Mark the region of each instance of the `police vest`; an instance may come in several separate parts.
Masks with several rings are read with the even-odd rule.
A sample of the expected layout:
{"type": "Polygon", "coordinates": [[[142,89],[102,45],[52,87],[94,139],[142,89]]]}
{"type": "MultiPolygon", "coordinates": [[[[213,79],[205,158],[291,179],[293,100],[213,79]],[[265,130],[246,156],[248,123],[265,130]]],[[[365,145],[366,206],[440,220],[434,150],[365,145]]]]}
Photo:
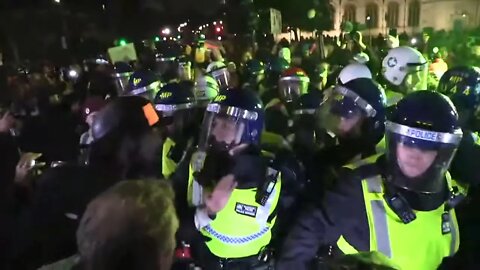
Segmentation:
{"type": "Polygon", "coordinates": [[[204,63],[206,59],[205,60],[206,49],[204,47],[200,47],[195,49],[195,62],[200,64],[204,63]]]}
{"type": "Polygon", "coordinates": [[[162,174],[165,178],[169,178],[175,171],[178,165],[176,162],[169,158],[169,154],[171,150],[176,144],[172,139],[168,138],[164,141],[162,152],[162,174]]]}
{"type": "MultiPolygon", "coordinates": [[[[257,188],[243,189],[234,189],[229,200],[223,210],[217,213],[215,218],[206,226],[200,228],[201,234],[212,240],[205,242],[210,251],[216,256],[220,258],[242,258],[252,256],[257,254],[266,246],[270,243],[271,237],[271,230],[276,220],[276,208],[279,200],[281,188],[281,178],[279,173],[273,169],[269,169],[269,177],[273,177],[275,181],[267,188],[270,194],[263,206],[256,201],[257,188]]],[[[190,205],[195,206],[201,206],[203,203],[203,189],[193,176],[192,164],[190,170],[187,197],[190,205]]]]}
{"type": "MultiPolygon", "coordinates": [[[[393,210],[389,207],[384,199],[384,179],[379,175],[362,180],[362,188],[369,227],[370,251],[377,251],[382,253],[390,259],[392,263],[400,269],[414,270],[437,269],[444,257],[453,256],[459,249],[459,234],[456,216],[453,209],[448,212],[449,221],[445,224],[443,218],[445,211],[445,204],[432,211],[415,211],[416,219],[410,223],[404,224],[393,210]]],[[[337,242],[338,247],[346,254],[354,254],[358,252],[342,235],[337,242]]],[[[353,169],[365,164],[372,164],[378,159],[378,155],[346,167],[353,169]]],[[[447,181],[450,189],[457,185],[447,172],[447,181]]]]}
{"type": "Polygon", "coordinates": [[[473,132],[472,135],[474,141],[476,145],[480,145],[480,137],[478,132],[473,132]]]}
{"type": "Polygon", "coordinates": [[[387,102],[387,107],[395,105],[404,97],[403,94],[391,90],[387,90],[386,92],[387,102]]]}

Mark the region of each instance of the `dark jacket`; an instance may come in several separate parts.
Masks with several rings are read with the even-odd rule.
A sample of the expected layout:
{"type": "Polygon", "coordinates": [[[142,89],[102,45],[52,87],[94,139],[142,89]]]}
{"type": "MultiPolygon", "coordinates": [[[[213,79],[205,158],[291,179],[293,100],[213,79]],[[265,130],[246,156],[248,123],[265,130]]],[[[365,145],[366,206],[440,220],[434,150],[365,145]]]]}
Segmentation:
{"type": "Polygon", "coordinates": [[[15,253],[14,260],[16,269],[29,269],[51,263],[72,255],[76,253],[76,232],[77,226],[86,207],[90,201],[113,184],[114,180],[92,168],[73,165],[65,165],[65,166],[49,169],[37,180],[31,204],[24,206],[21,212],[17,217],[15,232],[16,239],[14,247],[15,253]]]}

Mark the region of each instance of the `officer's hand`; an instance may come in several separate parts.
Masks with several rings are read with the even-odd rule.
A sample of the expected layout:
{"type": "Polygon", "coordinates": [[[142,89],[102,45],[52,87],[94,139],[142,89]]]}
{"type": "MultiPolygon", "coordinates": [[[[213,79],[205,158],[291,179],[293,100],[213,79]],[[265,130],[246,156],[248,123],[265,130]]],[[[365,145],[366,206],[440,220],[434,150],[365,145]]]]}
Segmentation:
{"type": "Polygon", "coordinates": [[[240,145],[230,151],[233,160],[232,164],[231,173],[233,174],[236,181],[241,188],[246,188],[257,187],[259,183],[263,183],[265,178],[267,169],[267,165],[265,159],[262,157],[261,152],[258,148],[250,145],[240,145]]]}
{"type": "Polygon", "coordinates": [[[205,200],[208,213],[209,214],[213,215],[221,211],[226,205],[233,191],[237,185],[237,183],[234,178],[233,174],[230,174],[223,177],[218,183],[211,194],[206,194],[206,198],[205,200]]]}

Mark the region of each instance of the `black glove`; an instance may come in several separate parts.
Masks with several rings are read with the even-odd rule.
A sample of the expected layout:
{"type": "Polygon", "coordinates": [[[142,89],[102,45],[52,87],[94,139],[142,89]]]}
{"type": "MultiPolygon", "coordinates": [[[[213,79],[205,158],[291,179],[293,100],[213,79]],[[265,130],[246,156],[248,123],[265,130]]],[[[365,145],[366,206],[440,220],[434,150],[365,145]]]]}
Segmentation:
{"type": "Polygon", "coordinates": [[[265,182],[266,176],[267,167],[267,163],[264,157],[262,157],[260,150],[254,146],[249,146],[241,152],[236,154],[233,157],[232,169],[231,173],[233,173],[236,181],[238,184],[238,188],[250,188],[257,187],[261,185],[265,182]]]}
{"type": "Polygon", "coordinates": [[[231,155],[225,150],[217,150],[213,148],[207,151],[203,167],[199,172],[195,172],[194,176],[199,184],[205,187],[209,187],[213,188],[220,179],[229,174],[233,165],[233,159],[231,155]]]}

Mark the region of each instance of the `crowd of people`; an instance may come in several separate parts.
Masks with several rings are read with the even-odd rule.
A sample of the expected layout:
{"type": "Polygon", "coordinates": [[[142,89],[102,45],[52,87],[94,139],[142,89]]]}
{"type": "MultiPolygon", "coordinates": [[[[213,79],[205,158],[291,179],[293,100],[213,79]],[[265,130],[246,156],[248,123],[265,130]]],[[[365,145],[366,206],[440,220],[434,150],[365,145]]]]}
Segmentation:
{"type": "Polygon", "coordinates": [[[471,65],[459,65],[437,52],[431,54],[403,44],[392,35],[377,46],[366,45],[360,32],[353,32],[336,39],[305,40],[294,45],[284,40],[276,44],[264,41],[237,52],[228,45],[208,46],[201,36],[192,44],[162,42],[141,47],[138,60],[114,62],[100,56],[61,68],[47,62],[12,69],[0,60],[0,269],[83,269],[87,270],[248,269],[260,270],[275,269],[477,269],[478,236],[477,189],[480,179],[477,161],[480,156],[480,69],[471,65]]]}

